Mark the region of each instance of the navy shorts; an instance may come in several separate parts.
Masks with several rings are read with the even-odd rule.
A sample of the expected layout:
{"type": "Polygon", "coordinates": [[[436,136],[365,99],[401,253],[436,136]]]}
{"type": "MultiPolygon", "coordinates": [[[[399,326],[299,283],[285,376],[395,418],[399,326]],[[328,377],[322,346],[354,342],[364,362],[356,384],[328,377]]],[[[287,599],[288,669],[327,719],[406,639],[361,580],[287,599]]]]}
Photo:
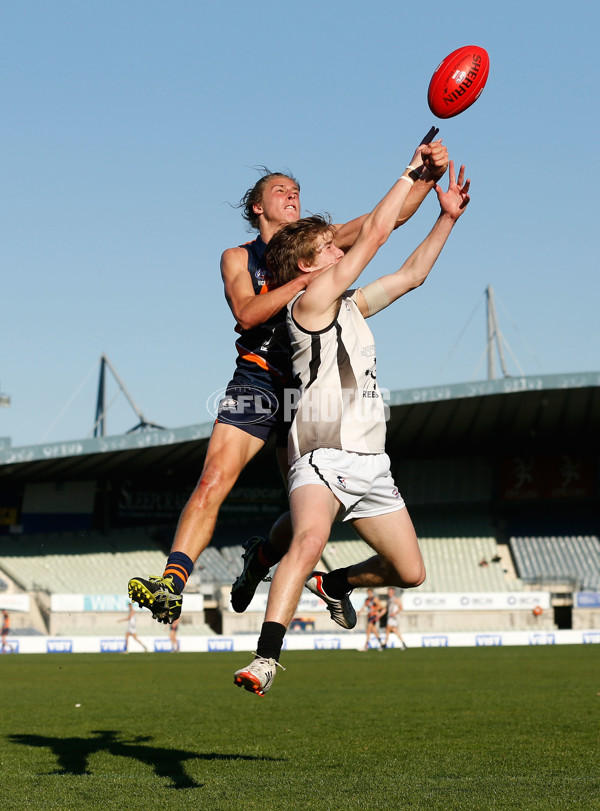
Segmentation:
{"type": "Polygon", "coordinates": [[[271,390],[255,385],[242,384],[232,381],[228,386],[225,393],[219,404],[216,422],[232,425],[266,442],[272,432],[275,432],[277,447],[286,447],[290,423],[284,420],[282,393],[280,397],[271,390]]]}

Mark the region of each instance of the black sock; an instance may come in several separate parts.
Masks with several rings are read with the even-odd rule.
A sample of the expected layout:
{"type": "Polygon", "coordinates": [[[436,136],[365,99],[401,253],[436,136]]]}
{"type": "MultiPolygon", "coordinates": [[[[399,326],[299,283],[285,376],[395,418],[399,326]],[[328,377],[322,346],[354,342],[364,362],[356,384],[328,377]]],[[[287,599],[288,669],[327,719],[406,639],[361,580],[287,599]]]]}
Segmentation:
{"type": "Polygon", "coordinates": [[[259,553],[258,558],[261,564],[266,564],[266,568],[270,568],[281,560],[282,556],[273,546],[267,538],[262,543],[259,549],[259,553]]]}
{"type": "Polygon", "coordinates": [[[323,586],[327,595],[335,599],[342,599],[348,592],[352,591],[352,587],[348,582],[348,571],[350,567],[344,567],[328,573],[323,576],[323,586]]]}
{"type": "Polygon", "coordinates": [[[285,626],[279,623],[273,622],[264,622],[261,631],[256,651],[258,656],[266,658],[272,658],[279,661],[283,641],[286,631],[285,626]]]}

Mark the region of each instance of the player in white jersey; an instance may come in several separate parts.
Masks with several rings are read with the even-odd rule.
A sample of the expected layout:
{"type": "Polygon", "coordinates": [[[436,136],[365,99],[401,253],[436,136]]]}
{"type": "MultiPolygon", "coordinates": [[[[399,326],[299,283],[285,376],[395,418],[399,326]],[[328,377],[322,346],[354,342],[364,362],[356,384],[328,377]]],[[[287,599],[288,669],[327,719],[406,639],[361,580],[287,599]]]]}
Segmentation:
{"type": "Polygon", "coordinates": [[[400,632],[399,625],[399,617],[403,608],[401,596],[397,595],[396,591],[392,586],[388,590],[386,633],[385,639],[382,646],[386,648],[389,642],[390,634],[395,634],[399,641],[401,646],[400,650],[406,650],[407,646],[400,632]]]}
{"type": "Polygon", "coordinates": [[[127,622],[125,646],[125,651],[129,653],[129,642],[130,638],[134,638],[142,648],[146,651],[148,650],[145,644],[141,641],[137,635],[135,609],[133,603],[129,603],[128,616],[118,622],[127,622]]]}
{"type": "Polygon", "coordinates": [[[291,340],[294,371],[300,392],[288,445],[291,465],[288,481],[294,535],[290,547],[275,572],[254,662],[234,674],[235,684],[263,696],[272,684],[284,638],[305,584],[329,603],[340,603],[328,586],[326,576],[313,571],[327,542],[333,520],[351,521],[358,534],[375,550],[375,556],[343,571],[344,588],[393,586],[414,587],[425,581],[425,568],[411,519],[391,475],[389,459],[385,453],[385,415],[376,379],[374,340],[364,320],[425,281],[454,226],[469,202],[469,184],[462,165],[457,179],[451,161],[448,192],[435,185],[441,211],[430,233],[397,272],[383,277],[354,292],[347,291],[388,238],[422,162],[418,148],[404,173],[364,222],[357,240],[346,254],[335,246],[333,226],[322,217],[314,216],[287,225],[270,240],[265,258],[280,284],[303,273],[320,273],[303,292],[289,303],[287,321],[291,340]]]}

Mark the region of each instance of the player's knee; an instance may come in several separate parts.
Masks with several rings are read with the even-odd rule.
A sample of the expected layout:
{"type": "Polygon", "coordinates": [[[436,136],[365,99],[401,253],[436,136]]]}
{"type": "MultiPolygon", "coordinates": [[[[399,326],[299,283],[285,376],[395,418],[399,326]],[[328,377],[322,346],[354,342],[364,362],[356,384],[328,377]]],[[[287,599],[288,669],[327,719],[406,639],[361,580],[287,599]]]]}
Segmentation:
{"type": "Polygon", "coordinates": [[[193,509],[205,509],[208,505],[221,504],[229,493],[235,481],[227,472],[224,468],[217,464],[212,464],[203,470],[201,477],[192,494],[187,505],[193,509]]]}
{"type": "Polygon", "coordinates": [[[325,539],[317,532],[310,530],[295,535],[292,543],[292,547],[299,566],[304,570],[310,572],[318,562],[327,539],[325,539]]]}
{"type": "Polygon", "coordinates": [[[406,587],[415,587],[419,586],[425,582],[426,576],[426,572],[424,564],[419,565],[421,566],[415,566],[414,570],[409,577],[409,581],[406,585],[406,587]]]}
{"type": "Polygon", "coordinates": [[[411,566],[403,565],[400,571],[395,570],[394,582],[389,584],[396,587],[405,588],[415,588],[425,582],[426,576],[425,565],[421,562],[411,566]]]}

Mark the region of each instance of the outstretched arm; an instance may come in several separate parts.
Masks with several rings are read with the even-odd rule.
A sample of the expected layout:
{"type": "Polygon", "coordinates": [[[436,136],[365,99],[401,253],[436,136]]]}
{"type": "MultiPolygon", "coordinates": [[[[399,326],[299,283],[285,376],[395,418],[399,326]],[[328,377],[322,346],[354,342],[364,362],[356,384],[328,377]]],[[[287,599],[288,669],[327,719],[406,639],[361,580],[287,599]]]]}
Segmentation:
{"type": "MultiPolygon", "coordinates": [[[[429,192],[442,178],[448,167],[448,152],[441,140],[432,140],[438,132],[437,128],[432,128],[423,139],[422,143],[424,148],[421,152],[421,158],[424,168],[410,190],[394,226],[394,230],[402,225],[413,216],[429,192]]],[[[336,229],[335,244],[346,252],[355,243],[363,223],[368,215],[365,214],[344,224],[334,226],[336,229]]]]}
{"type": "Polygon", "coordinates": [[[362,314],[367,317],[381,310],[406,293],[423,284],[432,269],[457,221],[464,212],[470,200],[469,193],[470,181],[464,179],[465,167],[461,166],[457,180],[455,176],[454,164],[450,160],[449,186],[446,192],[436,183],[435,188],[441,209],[437,220],[427,237],[409,257],[397,272],[384,276],[361,289],[357,294],[357,302],[362,314]]]}
{"type": "MultiPolygon", "coordinates": [[[[419,145],[404,172],[391,189],[364,220],[357,241],[339,261],[326,269],[311,283],[306,292],[294,305],[294,316],[305,329],[318,330],[329,324],[337,312],[340,298],[358,277],[381,246],[385,243],[393,229],[401,209],[413,184],[413,180],[410,176],[415,166],[420,168],[422,164],[420,156],[423,146],[419,145]]],[[[303,268],[308,275],[319,267],[317,263],[311,268],[303,268]]]]}

